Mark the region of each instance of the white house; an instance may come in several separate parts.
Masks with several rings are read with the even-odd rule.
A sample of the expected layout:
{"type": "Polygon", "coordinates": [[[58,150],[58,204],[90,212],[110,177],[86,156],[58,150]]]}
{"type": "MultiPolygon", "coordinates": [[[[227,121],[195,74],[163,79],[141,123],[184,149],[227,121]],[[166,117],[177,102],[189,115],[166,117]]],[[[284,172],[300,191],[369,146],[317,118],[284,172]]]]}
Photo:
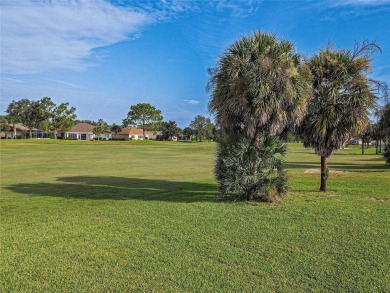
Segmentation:
{"type": "Polygon", "coordinates": [[[93,133],[93,131],[95,126],[88,123],[77,123],[73,128],[68,131],[65,132],[65,139],[85,140],[92,140],[96,137],[93,133]]]}

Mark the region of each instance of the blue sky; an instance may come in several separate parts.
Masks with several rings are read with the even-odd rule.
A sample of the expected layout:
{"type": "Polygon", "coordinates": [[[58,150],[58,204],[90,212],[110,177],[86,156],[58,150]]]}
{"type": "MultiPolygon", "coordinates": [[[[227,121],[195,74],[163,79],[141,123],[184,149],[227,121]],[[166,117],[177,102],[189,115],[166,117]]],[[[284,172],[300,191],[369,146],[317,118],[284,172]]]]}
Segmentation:
{"type": "Polygon", "coordinates": [[[353,49],[354,43],[367,39],[377,41],[383,52],[374,56],[372,77],[390,83],[390,0],[279,1],[183,1],[167,0],[163,1],[81,0],[58,1],[18,0],[1,0],[1,93],[0,112],[3,113],[10,101],[25,98],[36,100],[46,96],[51,97],[56,103],[67,102],[76,107],[78,119],[103,119],[110,123],[120,123],[126,116],[130,105],[142,102],[151,103],[162,111],[165,120],[174,120],[183,128],[197,115],[208,115],[207,106],[209,96],[205,89],[209,78],[207,69],[216,65],[218,58],[230,44],[244,35],[257,30],[274,33],[280,38],[290,39],[295,45],[297,50],[309,57],[330,40],[339,48],[353,49]]]}

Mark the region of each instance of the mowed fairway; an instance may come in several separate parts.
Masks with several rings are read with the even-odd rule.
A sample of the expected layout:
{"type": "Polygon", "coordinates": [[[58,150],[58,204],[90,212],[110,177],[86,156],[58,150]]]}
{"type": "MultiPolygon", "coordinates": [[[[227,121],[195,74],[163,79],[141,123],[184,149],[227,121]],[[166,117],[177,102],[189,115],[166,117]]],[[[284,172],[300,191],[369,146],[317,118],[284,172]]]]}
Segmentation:
{"type": "Polygon", "coordinates": [[[319,175],[310,169],[319,168],[320,158],[298,144],[290,144],[287,160],[292,190],[281,205],[261,203],[235,203],[218,200],[213,173],[214,143],[29,141],[23,140],[7,141],[1,140],[1,255],[0,292],[85,292],[108,291],[181,292],[186,291],[235,292],[390,292],[390,167],[386,167],[382,157],[373,154],[373,149],[366,151],[367,155],[359,155],[360,150],[347,149],[340,151],[328,161],[330,168],[345,172],[330,173],[327,193],[319,193],[319,175]]]}

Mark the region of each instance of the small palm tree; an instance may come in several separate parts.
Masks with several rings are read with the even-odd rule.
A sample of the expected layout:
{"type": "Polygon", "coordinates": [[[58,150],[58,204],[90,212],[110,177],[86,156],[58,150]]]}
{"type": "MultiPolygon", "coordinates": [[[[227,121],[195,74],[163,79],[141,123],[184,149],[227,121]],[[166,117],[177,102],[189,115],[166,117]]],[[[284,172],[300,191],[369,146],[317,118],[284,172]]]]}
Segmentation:
{"type": "Polygon", "coordinates": [[[264,201],[279,202],[288,189],[288,179],[287,174],[283,167],[283,158],[286,153],[287,147],[276,136],[262,135],[259,141],[259,147],[256,146],[251,139],[242,136],[239,141],[226,138],[219,141],[217,152],[217,157],[215,169],[215,175],[219,184],[218,188],[221,196],[224,197],[233,196],[237,199],[246,200],[260,199],[264,201]]]}
{"type": "Polygon", "coordinates": [[[370,112],[376,105],[377,95],[382,92],[387,95],[387,90],[384,85],[367,77],[371,67],[371,54],[380,48],[374,43],[364,42],[362,46],[356,45],[353,52],[346,50],[336,50],[330,45],[311,58],[308,63],[311,69],[313,78],[313,95],[309,105],[308,111],[302,125],[302,133],[305,147],[312,147],[321,158],[321,180],[320,191],[326,191],[328,174],[327,160],[336,150],[346,146],[352,137],[360,135],[369,122],[370,112]]]}

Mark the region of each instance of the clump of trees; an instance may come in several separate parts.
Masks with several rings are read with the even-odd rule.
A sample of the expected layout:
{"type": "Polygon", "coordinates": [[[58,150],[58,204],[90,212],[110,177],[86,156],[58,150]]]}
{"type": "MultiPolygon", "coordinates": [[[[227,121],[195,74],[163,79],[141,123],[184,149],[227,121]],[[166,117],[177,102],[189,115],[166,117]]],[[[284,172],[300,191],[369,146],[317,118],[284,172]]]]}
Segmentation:
{"type": "Polygon", "coordinates": [[[189,125],[190,131],[189,130],[190,136],[194,135],[195,136],[197,141],[201,142],[207,140],[209,141],[214,140],[215,136],[215,125],[212,123],[210,118],[207,118],[201,115],[197,115],[194,119],[189,125]]]}
{"type": "Polygon", "coordinates": [[[9,104],[6,110],[7,115],[5,116],[5,120],[12,125],[13,131],[13,138],[16,138],[16,129],[15,124],[20,123],[29,128],[30,132],[30,139],[32,136],[32,131],[34,128],[47,130],[47,132],[52,131],[54,132],[54,138],[57,139],[57,131],[61,129],[66,131],[73,127],[76,116],[75,112],[77,108],[69,107],[69,103],[62,103],[58,105],[53,102],[50,97],[45,97],[39,100],[33,101],[28,99],[14,100],[9,104]]]}
{"type": "Polygon", "coordinates": [[[215,140],[216,132],[217,134],[216,128],[214,124],[211,119],[201,115],[197,115],[191,122],[189,126],[182,129],[179,127],[175,121],[161,122],[159,130],[160,134],[159,134],[157,139],[162,140],[172,140],[176,138],[180,140],[189,140],[193,139],[199,142],[206,141],[211,141],[215,140]]]}
{"type": "Polygon", "coordinates": [[[210,70],[211,77],[209,85],[211,96],[209,107],[211,112],[215,115],[217,126],[220,130],[215,171],[221,196],[233,196],[242,200],[262,199],[268,201],[279,201],[288,189],[288,180],[283,165],[283,157],[287,149],[280,139],[290,133],[303,139],[304,146],[313,148],[321,158],[321,178],[320,191],[325,191],[328,175],[327,159],[337,150],[347,145],[352,137],[361,136],[366,129],[369,136],[372,132],[368,127],[369,118],[379,98],[387,95],[388,91],[385,84],[368,78],[371,68],[371,57],[379,48],[376,43],[364,41],[361,45],[355,44],[354,50],[340,50],[328,45],[306,61],[296,52],[291,42],[277,39],[275,35],[255,31],[251,36],[246,36],[232,44],[222,56],[216,67],[210,70]]]}
{"type": "Polygon", "coordinates": [[[176,137],[183,132],[182,131],[177,125],[175,121],[168,120],[170,121],[166,122],[162,122],[160,129],[161,133],[161,139],[166,140],[171,140],[175,137],[176,137]]]}

